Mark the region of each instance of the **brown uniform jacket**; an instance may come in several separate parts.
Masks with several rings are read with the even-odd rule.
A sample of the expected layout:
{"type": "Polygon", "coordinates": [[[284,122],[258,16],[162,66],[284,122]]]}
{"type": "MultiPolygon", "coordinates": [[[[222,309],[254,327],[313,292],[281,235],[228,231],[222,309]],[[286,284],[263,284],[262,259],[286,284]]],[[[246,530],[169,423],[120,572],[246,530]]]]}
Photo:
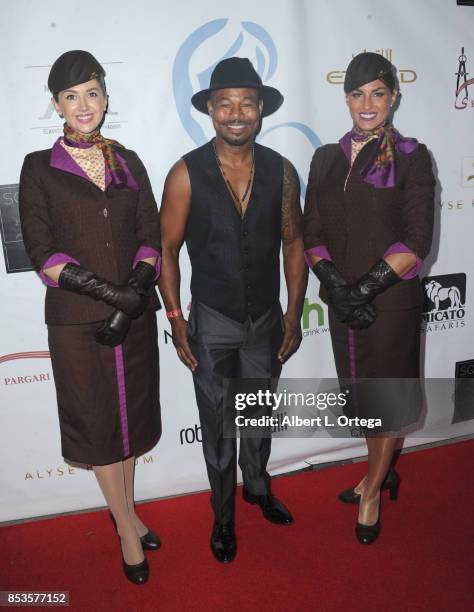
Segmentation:
{"type": "MultiPolygon", "coordinates": [[[[370,269],[384,254],[393,243],[402,242],[421,259],[425,258],[430,249],[432,236],[434,211],[434,180],[431,161],[425,145],[420,144],[415,152],[409,155],[396,153],[396,185],[392,188],[376,188],[362,180],[360,173],[374,152],[376,141],[368,143],[357,156],[351,170],[349,161],[339,144],[325,145],[316,150],[311,163],[304,213],[304,234],[305,250],[325,244],[335,265],[343,277],[350,283],[354,282],[370,269]]],[[[403,280],[377,297],[373,303],[381,310],[394,310],[414,308],[421,303],[422,295],[420,281],[417,277],[410,280],[403,280]]],[[[320,296],[326,303],[327,299],[325,288],[321,285],[320,296]]]]}
{"type": "MultiPolygon", "coordinates": [[[[25,247],[36,271],[40,271],[49,257],[55,253],[64,253],[76,259],[85,268],[110,281],[123,284],[127,282],[136,253],[141,246],[147,246],[160,251],[160,239],[158,211],[145,168],[135,152],[121,148],[117,151],[124,160],[139,187],[139,191],[125,189],[119,190],[111,183],[105,192],[85,178],[50,165],[52,149],[30,153],[25,158],[21,173],[19,199],[21,224],[25,247]]],[[[102,320],[110,315],[114,309],[102,302],[58,288],[48,287],[46,292],[45,311],[46,323],[56,325],[87,323],[102,320]]],[[[155,291],[149,305],[150,310],[159,308],[159,301],[155,291]]]]}

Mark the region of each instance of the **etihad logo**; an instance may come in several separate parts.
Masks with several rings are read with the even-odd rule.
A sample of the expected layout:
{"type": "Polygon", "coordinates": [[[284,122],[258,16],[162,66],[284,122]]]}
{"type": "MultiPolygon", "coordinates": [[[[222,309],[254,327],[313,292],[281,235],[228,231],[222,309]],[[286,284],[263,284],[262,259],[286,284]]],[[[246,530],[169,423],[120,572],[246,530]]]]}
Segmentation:
{"type": "Polygon", "coordinates": [[[465,300],[466,296],[466,274],[462,273],[458,273],[425,278],[423,282],[425,294],[425,300],[424,311],[422,315],[424,326],[423,331],[427,332],[434,331],[440,331],[464,327],[466,310],[465,300]]]}
{"type": "Polygon", "coordinates": [[[469,86],[474,86],[474,78],[467,79],[468,74],[466,66],[467,58],[464,52],[464,47],[461,47],[461,53],[458,59],[458,69],[455,75],[457,77],[456,82],[455,98],[454,105],[456,109],[461,110],[465,109],[468,105],[472,108],[474,108],[474,99],[470,100],[469,93],[469,86]]]}
{"type": "MultiPolygon", "coordinates": [[[[417,74],[415,69],[397,69],[397,74],[400,84],[409,84],[414,83],[417,79],[417,74]]],[[[327,73],[326,78],[327,82],[331,84],[342,85],[344,82],[345,74],[346,70],[332,70],[327,73]]],[[[380,54],[390,61],[392,61],[392,56],[393,52],[392,48],[380,48],[373,51],[380,54]]],[[[352,58],[359,53],[369,51],[366,49],[362,49],[352,54],[352,58]]]]}

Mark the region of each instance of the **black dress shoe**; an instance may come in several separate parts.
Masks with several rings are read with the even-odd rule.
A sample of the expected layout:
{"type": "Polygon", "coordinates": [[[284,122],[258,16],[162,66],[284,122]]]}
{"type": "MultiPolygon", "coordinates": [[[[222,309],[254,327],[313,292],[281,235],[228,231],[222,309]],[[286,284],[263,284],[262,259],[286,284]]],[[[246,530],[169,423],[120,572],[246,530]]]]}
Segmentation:
{"type": "Polygon", "coordinates": [[[235,558],[237,547],[234,525],[233,520],[222,524],[215,521],[213,527],[210,542],[211,549],[216,560],[222,563],[230,563],[235,558]]]}
{"type": "Polygon", "coordinates": [[[288,509],[276,498],[272,494],[262,495],[255,495],[249,492],[243,487],[243,498],[247,503],[259,505],[265,518],[274,524],[287,525],[293,524],[294,520],[288,509]]]}
{"type": "MultiPolygon", "coordinates": [[[[149,530],[145,535],[140,537],[141,544],[143,550],[158,550],[161,546],[161,542],[158,536],[153,532],[149,530]]],[[[116,533],[117,531],[117,527],[115,519],[112,513],[109,511],[109,516],[114,526],[116,533]]]]}
{"type": "MultiPolygon", "coordinates": [[[[398,496],[398,492],[401,480],[399,474],[392,468],[388,473],[382,485],[381,490],[389,490],[389,495],[391,500],[396,500],[398,496]]],[[[345,503],[359,503],[361,495],[355,491],[355,488],[350,488],[341,492],[338,496],[339,500],[345,503]]]]}

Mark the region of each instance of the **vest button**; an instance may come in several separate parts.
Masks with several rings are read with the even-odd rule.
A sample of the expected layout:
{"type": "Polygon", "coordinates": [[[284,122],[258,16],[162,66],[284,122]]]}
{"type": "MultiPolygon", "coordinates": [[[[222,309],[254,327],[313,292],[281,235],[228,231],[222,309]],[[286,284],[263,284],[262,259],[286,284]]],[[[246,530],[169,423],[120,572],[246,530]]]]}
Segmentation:
{"type": "Polygon", "coordinates": [[[110,248],[111,247],[111,243],[110,242],[106,242],[105,244],[106,248],[110,248]]]}
{"type": "Polygon", "coordinates": [[[107,208],[104,208],[103,211],[103,215],[106,219],[108,216],[108,212],[107,208]]]}

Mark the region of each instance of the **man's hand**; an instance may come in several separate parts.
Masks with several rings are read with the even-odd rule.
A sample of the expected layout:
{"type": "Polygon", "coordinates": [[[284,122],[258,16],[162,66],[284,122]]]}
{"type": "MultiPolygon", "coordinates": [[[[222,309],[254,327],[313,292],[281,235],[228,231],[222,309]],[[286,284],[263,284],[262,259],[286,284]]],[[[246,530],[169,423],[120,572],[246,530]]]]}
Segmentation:
{"type": "Polygon", "coordinates": [[[173,342],[180,360],[193,372],[197,367],[198,363],[192,352],[188,342],[187,329],[188,325],[186,320],[182,316],[171,320],[173,342]]]}
{"type": "Polygon", "coordinates": [[[284,326],[285,328],[283,341],[278,353],[278,358],[282,364],[284,363],[296,352],[300,345],[302,340],[301,324],[299,319],[287,313],[284,316],[284,326]]]}

